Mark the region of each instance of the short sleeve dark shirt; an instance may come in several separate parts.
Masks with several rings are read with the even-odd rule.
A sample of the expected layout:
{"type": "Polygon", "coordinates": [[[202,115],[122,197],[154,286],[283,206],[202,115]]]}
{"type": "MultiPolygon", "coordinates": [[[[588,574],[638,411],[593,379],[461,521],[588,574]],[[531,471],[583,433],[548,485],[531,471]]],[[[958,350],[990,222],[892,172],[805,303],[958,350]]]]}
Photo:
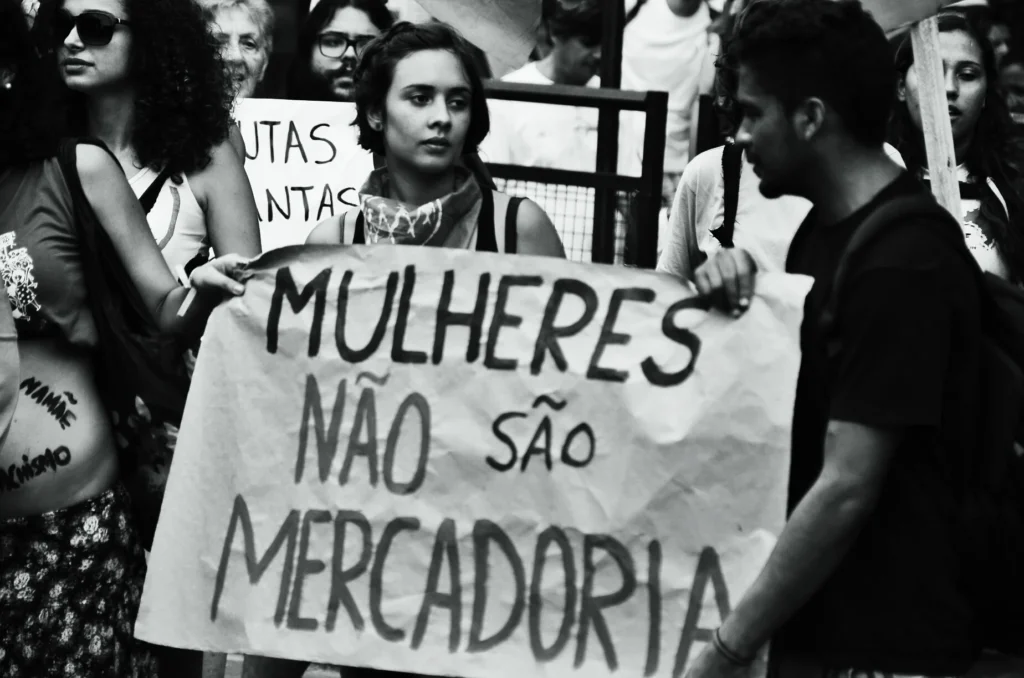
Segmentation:
{"type": "Polygon", "coordinates": [[[808,656],[832,668],[861,668],[907,674],[952,675],[964,672],[974,656],[969,609],[959,590],[951,522],[957,508],[956,471],[968,452],[977,398],[977,358],[980,336],[977,282],[943,223],[923,218],[899,224],[873,242],[850,270],[837,312],[840,353],[830,361],[818,323],[841,256],[858,226],[882,201],[924,190],[905,173],[866,206],[838,224],[819,224],[816,210],[809,215],[793,240],[786,269],[816,279],[807,299],[801,335],[802,355],[793,423],[790,509],[805,495],[821,471],[828,421],[835,420],[906,432],[890,468],[878,506],[839,568],[776,640],[780,653],[808,656]]]}

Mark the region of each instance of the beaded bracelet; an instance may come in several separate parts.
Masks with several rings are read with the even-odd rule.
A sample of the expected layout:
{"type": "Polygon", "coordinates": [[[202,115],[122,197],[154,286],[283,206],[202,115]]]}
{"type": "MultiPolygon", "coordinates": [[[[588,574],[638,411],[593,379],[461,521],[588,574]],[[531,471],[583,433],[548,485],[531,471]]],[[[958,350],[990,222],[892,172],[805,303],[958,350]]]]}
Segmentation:
{"type": "Polygon", "coordinates": [[[732,650],[725,644],[720,635],[720,629],[716,629],[713,635],[712,644],[715,650],[725,659],[731,664],[737,667],[748,667],[753,663],[756,657],[744,657],[732,650]]]}

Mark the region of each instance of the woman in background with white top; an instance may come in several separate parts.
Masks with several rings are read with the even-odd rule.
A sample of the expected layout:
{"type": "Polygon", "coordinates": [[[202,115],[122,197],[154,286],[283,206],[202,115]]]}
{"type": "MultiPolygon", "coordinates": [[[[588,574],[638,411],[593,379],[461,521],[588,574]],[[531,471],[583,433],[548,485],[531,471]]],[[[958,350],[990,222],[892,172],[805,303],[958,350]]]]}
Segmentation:
{"type": "Polygon", "coordinates": [[[60,46],[61,76],[71,92],[70,121],[78,133],[102,140],[118,159],[136,195],[142,199],[151,229],[171,270],[180,277],[208,258],[211,246],[218,254],[235,253],[250,257],[261,253],[258,216],[251,188],[239,158],[228,142],[234,92],[216,44],[196,3],[177,0],[66,0],[56,3],[54,20],[49,18],[46,30],[61,29],[55,40],[60,46]],[[113,23],[113,29],[95,30],[113,23]]]}
{"type": "MultiPolygon", "coordinates": [[[[1021,191],[1024,174],[1024,152],[1019,134],[1015,131],[1005,100],[998,88],[996,62],[992,47],[979,27],[960,14],[950,12],[939,15],[940,47],[960,183],[962,228],[969,248],[983,269],[1018,284],[1024,281],[1024,195],[1021,191]]],[[[927,159],[923,137],[917,76],[911,42],[908,35],[897,50],[896,62],[901,74],[898,96],[901,103],[897,108],[891,132],[891,142],[901,153],[908,169],[924,180],[928,179],[927,159]]]]}

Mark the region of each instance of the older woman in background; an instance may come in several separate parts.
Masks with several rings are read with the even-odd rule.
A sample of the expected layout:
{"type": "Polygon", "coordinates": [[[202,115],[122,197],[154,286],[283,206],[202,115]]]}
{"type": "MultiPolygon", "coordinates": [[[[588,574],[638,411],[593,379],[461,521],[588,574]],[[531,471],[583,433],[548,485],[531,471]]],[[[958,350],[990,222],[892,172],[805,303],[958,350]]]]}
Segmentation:
{"type": "MultiPolygon", "coordinates": [[[[275,18],[274,12],[266,0],[199,0],[199,4],[203,7],[211,33],[219,46],[234,96],[233,113],[241,100],[252,96],[264,77],[272,53],[275,18]]],[[[232,125],[229,138],[232,147],[244,162],[245,156],[244,142],[237,125],[232,125]]]]}
{"type": "Polygon", "coordinates": [[[200,4],[205,8],[211,31],[221,50],[221,54],[227,68],[237,101],[252,96],[265,74],[273,46],[274,11],[265,0],[201,0],[200,4]]]}

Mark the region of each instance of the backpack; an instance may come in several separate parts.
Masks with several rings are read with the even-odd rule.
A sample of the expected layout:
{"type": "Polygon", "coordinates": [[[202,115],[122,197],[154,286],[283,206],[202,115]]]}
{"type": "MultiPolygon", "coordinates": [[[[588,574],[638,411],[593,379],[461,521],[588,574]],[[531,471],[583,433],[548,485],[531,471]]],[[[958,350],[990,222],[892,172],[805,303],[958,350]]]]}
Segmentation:
{"type": "Polygon", "coordinates": [[[849,266],[870,244],[908,217],[933,219],[972,270],[977,281],[981,302],[981,354],[979,358],[979,398],[975,453],[961,470],[963,501],[957,512],[954,534],[961,568],[961,587],[974,609],[980,646],[1017,656],[1024,656],[1024,619],[1020,613],[1024,600],[1024,466],[1017,446],[1024,441],[1024,291],[992,274],[983,272],[967,247],[958,221],[928,194],[894,199],[876,209],[855,232],[838,264],[831,292],[820,321],[830,361],[841,348],[834,332],[849,266]]]}
{"type": "Polygon", "coordinates": [[[135,525],[145,548],[151,548],[177,431],[183,412],[190,380],[183,358],[185,344],[180,338],[164,335],[155,324],[121,258],[85,195],[77,170],[77,149],[80,144],[94,145],[110,153],[102,142],[91,139],[66,139],[60,145],[58,160],[71,198],[89,301],[99,340],[97,350],[97,379],[106,409],[111,413],[119,455],[121,480],[132,498],[135,525]]]}

